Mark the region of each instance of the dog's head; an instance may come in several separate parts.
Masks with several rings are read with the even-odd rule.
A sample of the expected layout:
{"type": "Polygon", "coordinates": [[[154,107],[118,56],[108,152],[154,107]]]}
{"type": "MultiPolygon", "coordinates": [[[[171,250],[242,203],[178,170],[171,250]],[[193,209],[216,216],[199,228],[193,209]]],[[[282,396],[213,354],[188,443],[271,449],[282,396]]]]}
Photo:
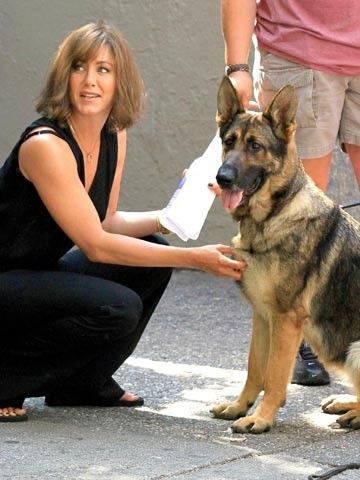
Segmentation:
{"type": "Polygon", "coordinates": [[[295,173],[298,163],[294,138],[295,128],[295,116],[297,108],[297,97],[294,88],[288,84],[277,92],[265,113],[246,112],[239,100],[236,91],[228,77],[224,77],[220,86],[218,94],[218,110],[216,118],[223,146],[223,162],[217,174],[217,181],[222,190],[222,199],[224,207],[231,209],[234,216],[238,217],[250,210],[263,209],[258,214],[259,218],[265,218],[272,208],[274,198],[279,195],[282,190],[286,189],[288,183],[295,173]]]}

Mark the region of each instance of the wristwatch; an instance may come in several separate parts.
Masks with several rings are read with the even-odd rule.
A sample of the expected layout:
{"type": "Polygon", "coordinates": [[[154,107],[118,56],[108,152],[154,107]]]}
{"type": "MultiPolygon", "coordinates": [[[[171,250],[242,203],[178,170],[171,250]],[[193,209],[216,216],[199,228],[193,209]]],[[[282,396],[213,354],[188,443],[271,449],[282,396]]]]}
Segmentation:
{"type": "Polygon", "coordinates": [[[225,67],[225,75],[228,76],[232,73],[235,72],[240,71],[244,71],[250,73],[250,69],[248,64],[230,64],[225,67]]]}

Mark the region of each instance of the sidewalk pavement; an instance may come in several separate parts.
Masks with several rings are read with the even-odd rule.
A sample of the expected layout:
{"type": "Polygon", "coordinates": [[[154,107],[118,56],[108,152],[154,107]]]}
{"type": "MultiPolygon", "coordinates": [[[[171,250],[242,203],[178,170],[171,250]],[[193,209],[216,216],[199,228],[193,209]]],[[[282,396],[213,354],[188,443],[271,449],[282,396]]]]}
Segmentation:
{"type": "MultiPolygon", "coordinates": [[[[237,286],[231,280],[215,278],[201,272],[183,270],[175,272],[168,288],[134,354],[117,372],[116,377],[125,388],[137,392],[145,398],[145,406],[136,409],[116,408],[50,408],[45,406],[41,397],[27,400],[29,422],[13,424],[0,424],[0,479],[23,480],[172,480],[267,480],[271,479],[294,480],[308,479],[309,475],[325,473],[335,466],[360,461],[360,433],[330,428],[336,417],[322,413],[319,405],[322,398],[334,393],[348,392],[345,383],[333,376],[330,387],[312,387],[290,385],[287,404],[280,410],[272,431],[259,435],[231,434],[229,422],[212,418],[208,410],[212,404],[223,398],[232,398],[237,395],[245,378],[250,332],[250,310],[239,297],[237,286]]],[[[339,480],[360,479],[360,470],[348,470],[332,478],[339,480]]]]}

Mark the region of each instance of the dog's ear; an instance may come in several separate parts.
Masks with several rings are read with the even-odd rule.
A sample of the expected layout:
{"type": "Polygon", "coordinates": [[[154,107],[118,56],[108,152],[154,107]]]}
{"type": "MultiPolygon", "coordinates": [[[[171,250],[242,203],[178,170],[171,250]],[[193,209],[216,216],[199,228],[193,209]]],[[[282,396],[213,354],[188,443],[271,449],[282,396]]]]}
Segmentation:
{"type": "Polygon", "coordinates": [[[217,107],[218,109],[216,117],[216,121],[219,127],[220,128],[227,123],[238,113],[244,113],[245,111],[239,99],[236,91],[230,80],[227,76],[224,76],[221,83],[218,91],[217,100],[217,107]]]}
{"type": "Polygon", "coordinates": [[[287,141],[295,128],[295,119],[298,103],[297,95],[293,86],[289,85],[284,85],[275,95],[264,113],[264,117],[268,119],[271,123],[276,136],[287,141]]]}

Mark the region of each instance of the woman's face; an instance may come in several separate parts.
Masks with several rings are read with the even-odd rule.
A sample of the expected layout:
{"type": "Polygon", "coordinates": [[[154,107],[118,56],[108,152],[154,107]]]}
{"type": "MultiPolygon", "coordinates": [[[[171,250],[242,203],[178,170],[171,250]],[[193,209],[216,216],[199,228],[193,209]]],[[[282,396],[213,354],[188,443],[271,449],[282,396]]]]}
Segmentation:
{"type": "Polygon", "coordinates": [[[107,118],[112,108],[116,89],[116,75],[114,58],[110,50],[106,45],[99,49],[94,57],[84,62],[79,62],[73,66],[69,79],[69,93],[72,112],[76,115],[93,116],[99,116],[107,118]]]}

